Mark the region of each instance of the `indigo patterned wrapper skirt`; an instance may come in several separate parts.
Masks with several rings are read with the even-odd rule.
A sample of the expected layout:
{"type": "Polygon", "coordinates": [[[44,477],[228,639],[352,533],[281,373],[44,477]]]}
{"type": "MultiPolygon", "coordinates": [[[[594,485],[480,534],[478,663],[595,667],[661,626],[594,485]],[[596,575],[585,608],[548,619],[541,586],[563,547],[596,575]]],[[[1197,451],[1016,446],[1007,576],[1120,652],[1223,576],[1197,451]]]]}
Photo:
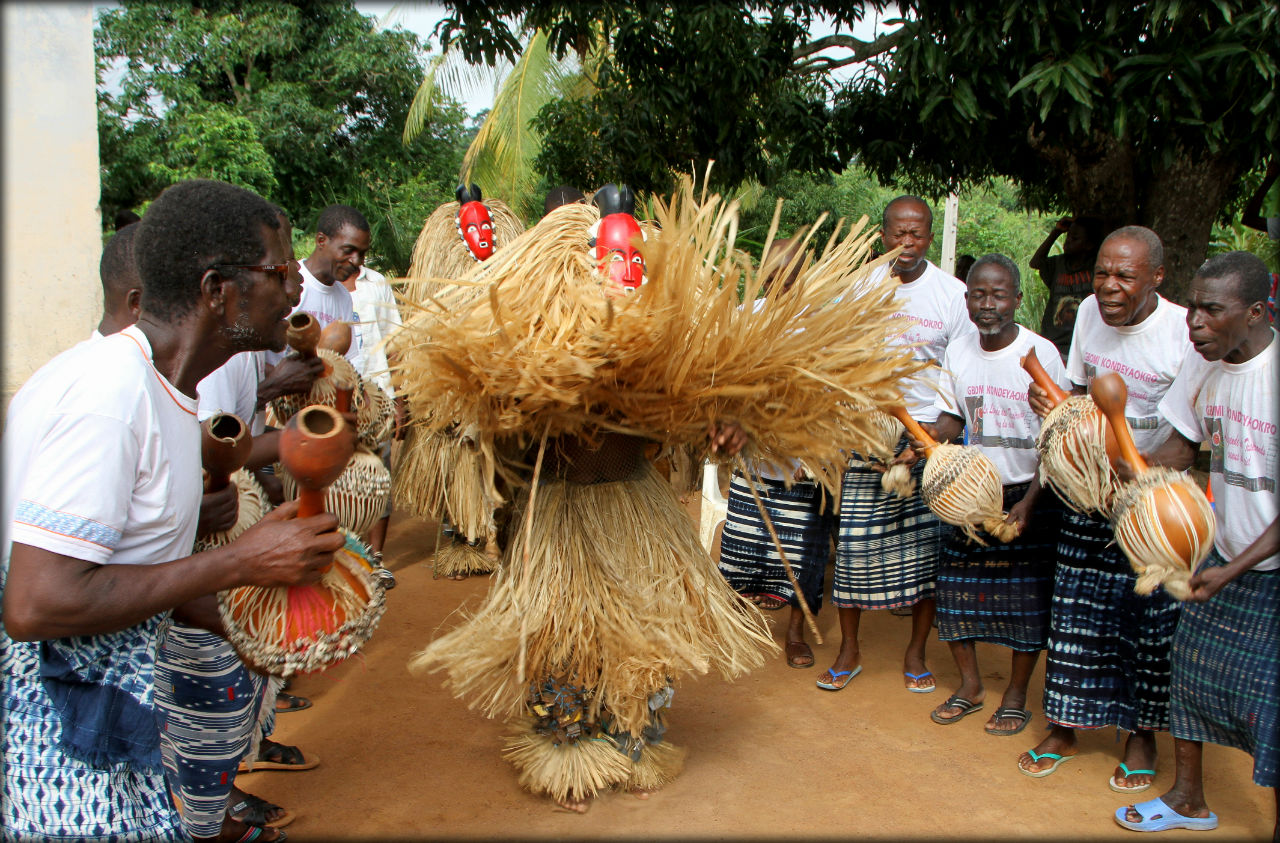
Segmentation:
{"type": "Polygon", "coordinates": [[[161,732],[162,757],[171,788],[181,805],[183,826],[192,837],[216,837],[220,832],[237,766],[251,745],[256,730],[266,682],[265,678],[248,670],[226,639],[207,631],[174,623],[166,632],[160,646],[155,676],[157,721],[161,732]]]}
{"type": "MultiPolygon", "coordinates": [[[[982,641],[1032,653],[1045,648],[1049,637],[1051,600],[1062,506],[1050,490],[1045,489],[1040,493],[1026,530],[1010,543],[1001,543],[987,536],[988,547],[969,541],[959,529],[950,526],[943,547],[941,568],[937,582],[937,618],[940,641],[982,641]]],[[[1003,509],[1007,512],[1025,496],[1029,483],[1004,486],[1003,509]]]]}
{"type": "MultiPolygon", "coordinates": [[[[905,500],[883,490],[880,474],[864,462],[854,459],[843,476],[832,600],[834,606],[867,609],[884,609],[912,605],[933,595],[939,566],[943,525],[928,508],[918,492],[905,500]]],[[[920,459],[911,470],[918,491],[926,459],[920,459]]]]}
{"type": "MultiPolygon", "coordinates": [[[[815,612],[820,608],[824,586],[824,573],[830,550],[834,502],[816,483],[797,482],[788,490],[782,482],[762,478],[755,484],[809,607],[815,612]]],[[[796,603],[794,593],[776,549],[753,498],[747,480],[736,474],[732,480],[720,550],[719,568],[732,588],[742,594],[761,594],[796,603]]]]}
{"type": "Polygon", "coordinates": [[[1053,598],[1045,683],[1045,715],[1051,723],[1076,728],[1101,728],[1112,725],[1130,731],[1137,729],[1168,730],[1169,719],[1170,646],[1181,606],[1160,587],[1146,597],[1133,592],[1137,576],[1114,539],[1112,528],[1108,520],[1068,510],[1063,513],[1053,598]]]}
{"type": "MultiPolygon", "coordinates": [[[[1172,653],[1172,732],[1175,737],[1239,748],[1254,757],[1253,782],[1264,787],[1280,787],[1280,571],[1243,573],[1204,603],[1185,603],[1174,639],[1172,653]]],[[[1223,565],[1225,560],[1215,550],[1200,568],[1223,565]]]]}

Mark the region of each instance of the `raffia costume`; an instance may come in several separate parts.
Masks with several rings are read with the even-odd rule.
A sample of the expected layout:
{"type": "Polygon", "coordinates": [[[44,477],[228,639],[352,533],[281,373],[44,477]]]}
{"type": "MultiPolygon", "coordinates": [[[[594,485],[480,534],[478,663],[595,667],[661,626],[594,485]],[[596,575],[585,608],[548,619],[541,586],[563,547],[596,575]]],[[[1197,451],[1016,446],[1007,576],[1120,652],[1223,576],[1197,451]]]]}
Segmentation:
{"type": "MultiPolygon", "coordinates": [[[[497,546],[495,512],[504,502],[491,477],[485,474],[486,464],[477,449],[476,430],[459,424],[430,433],[418,426],[411,426],[402,446],[393,488],[395,503],[426,519],[442,516],[455,535],[435,550],[434,572],[438,576],[456,576],[492,572],[495,561],[477,546],[486,541],[496,554],[497,546]]],[[[431,297],[469,298],[478,288],[460,289],[444,283],[448,279],[458,279],[472,271],[485,258],[509,244],[524,231],[524,226],[505,203],[490,198],[482,202],[491,220],[487,243],[473,235],[469,242],[461,227],[465,220],[475,224],[470,213],[480,210],[470,206],[480,203],[479,189],[459,187],[459,200],[441,205],[427,219],[414,245],[405,296],[410,315],[430,305],[431,297]],[[467,208],[469,219],[463,220],[460,213],[467,208]]]]}
{"type": "Polygon", "coordinates": [[[801,458],[832,494],[839,486],[844,460],[839,447],[871,435],[865,415],[852,411],[849,400],[883,404],[898,399],[897,381],[919,367],[888,340],[903,327],[892,318],[891,287],[868,285],[861,265],[870,251],[872,236],[833,237],[821,259],[810,260],[790,293],[770,292],[770,305],[757,314],[739,306],[739,280],[751,299],[760,292],[759,274],[734,244],[738,214],[715,197],[699,204],[688,183],[679,195],[656,210],[661,233],[642,245],[648,283],[622,296],[589,250],[587,231],[600,215],[594,206],[561,206],[462,283],[483,282],[486,294],[406,326],[400,341],[403,379],[416,419],[459,419],[479,430],[481,449],[512,482],[522,482],[505,559],[481,607],[411,660],[413,669],[447,670],[449,687],[491,716],[519,719],[505,751],[528,789],[560,799],[586,799],[609,787],[654,788],[678,773],[683,753],[664,740],[664,718],[676,676],[716,670],[729,679],[763,663],[764,653],[777,651],[758,609],[735,595],[699,543],[695,526],[642,452],[646,440],[674,446],[705,441],[710,422],[735,419],[752,437],[750,458],[801,458]],[[523,467],[499,459],[496,444],[507,438],[527,448],[523,467]]]}

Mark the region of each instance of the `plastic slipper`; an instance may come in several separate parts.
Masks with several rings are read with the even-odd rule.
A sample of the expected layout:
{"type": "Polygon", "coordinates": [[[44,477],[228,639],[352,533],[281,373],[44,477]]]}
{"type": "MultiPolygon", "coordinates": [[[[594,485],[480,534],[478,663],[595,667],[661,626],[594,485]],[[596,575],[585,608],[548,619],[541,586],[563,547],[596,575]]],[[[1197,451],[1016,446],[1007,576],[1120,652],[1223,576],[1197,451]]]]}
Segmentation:
{"type": "Polygon", "coordinates": [[[262,771],[298,771],[314,769],[321,761],[314,756],[308,759],[296,746],[286,745],[264,738],[259,745],[258,757],[254,762],[251,770],[247,762],[242,761],[238,767],[238,771],[244,773],[262,771]]]}
{"type": "MultiPolygon", "coordinates": [[[[1130,786],[1122,786],[1117,783],[1117,777],[1113,775],[1109,781],[1109,785],[1112,790],[1119,793],[1138,793],[1146,791],[1151,787],[1153,782],[1148,782],[1142,785],[1130,786]]],[[[1134,775],[1145,774],[1155,777],[1155,770],[1141,769],[1130,770],[1123,761],[1118,765],[1123,774],[1121,777],[1126,779],[1134,775]]]]}
{"type": "Polygon", "coordinates": [[[939,708],[955,707],[960,709],[960,714],[950,717],[946,717],[939,714],[937,709],[930,713],[931,719],[936,723],[943,725],[950,725],[983,708],[983,702],[975,703],[956,694],[952,694],[939,708]]]}
{"type": "Polygon", "coordinates": [[[245,792],[242,797],[233,804],[228,806],[227,813],[232,819],[250,826],[281,828],[290,824],[296,818],[293,814],[266,800],[245,792]],[[275,810],[285,811],[281,816],[274,820],[268,821],[266,815],[275,810]]]}
{"type": "Polygon", "coordinates": [[[772,595],[762,594],[756,602],[760,609],[764,611],[777,611],[790,605],[789,601],[772,595]]]}
{"type": "MultiPolygon", "coordinates": [[[[248,826],[243,834],[237,839],[236,843],[253,843],[260,840],[264,833],[264,828],[256,826],[248,826]]],[[[271,843],[278,843],[287,840],[287,833],[282,830],[276,829],[276,834],[271,843]]]]}
{"type": "Polygon", "coordinates": [[[305,710],[311,707],[312,703],[309,699],[284,692],[280,692],[277,696],[276,701],[276,709],[277,713],[281,713],[305,710]]]}
{"type": "Polygon", "coordinates": [[[862,666],[860,665],[850,671],[827,671],[834,681],[842,677],[849,676],[843,684],[837,685],[832,682],[828,683],[824,682],[820,679],[816,681],[817,687],[824,690],[833,691],[837,691],[841,690],[848,685],[848,683],[862,671],[862,666]]]}
{"type": "Polygon", "coordinates": [[[799,669],[806,669],[814,666],[815,662],[811,648],[806,642],[800,641],[798,642],[787,642],[785,646],[786,661],[789,667],[799,669]],[[807,657],[807,662],[800,661],[807,657]]]}
{"type": "Polygon", "coordinates": [[[988,727],[984,730],[989,734],[997,736],[1010,736],[1018,734],[1026,728],[1031,718],[1031,713],[1027,710],[1008,707],[1002,707],[997,709],[994,716],[997,720],[1004,719],[1016,719],[1020,721],[1017,727],[1011,730],[1002,730],[988,727]]]}
{"type": "Polygon", "coordinates": [[[1038,778],[1046,777],[1056,771],[1059,766],[1069,760],[1075,757],[1074,755],[1062,755],[1055,753],[1037,753],[1033,748],[1027,752],[1034,764],[1045,757],[1054,761],[1050,767],[1038,772],[1027,770],[1019,763],[1018,768],[1020,772],[1029,777],[1038,778]]]}
{"type": "Polygon", "coordinates": [[[1115,819],[1118,824],[1131,830],[1146,832],[1155,832],[1176,829],[1203,830],[1212,830],[1218,827],[1218,817],[1212,812],[1206,817],[1200,818],[1183,816],[1168,806],[1160,797],[1131,807],[1144,818],[1139,822],[1133,822],[1125,818],[1128,806],[1117,809],[1115,819]]]}
{"type": "MultiPolygon", "coordinates": [[[[914,693],[933,693],[936,689],[936,684],[925,687],[911,686],[907,687],[908,691],[914,693]]],[[[930,670],[920,674],[913,674],[908,672],[904,672],[904,676],[914,681],[933,676],[930,670]]]]}

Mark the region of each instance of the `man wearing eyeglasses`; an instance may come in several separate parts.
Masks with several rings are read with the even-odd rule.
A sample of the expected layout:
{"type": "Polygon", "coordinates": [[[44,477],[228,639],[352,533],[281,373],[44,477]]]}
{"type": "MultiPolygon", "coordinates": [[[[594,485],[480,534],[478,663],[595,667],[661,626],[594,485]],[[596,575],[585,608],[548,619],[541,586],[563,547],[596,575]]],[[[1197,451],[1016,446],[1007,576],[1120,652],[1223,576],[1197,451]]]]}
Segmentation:
{"type": "Polygon", "coordinates": [[[216,592],[241,585],[286,586],[315,582],[344,541],[331,514],[298,519],[296,503],[283,505],[224,548],[192,555],[201,498],[201,453],[196,384],[238,352],[283,347],[290,302],[285,287],[289,271],[272,206],[249,191],[221,182],[197,180],[174,185],[153,202],[137,231],[135,249],[144,292],[138,322],[116,334],[78,345],[39,369],[13,398],[4,435],[3,608],[0,653],[4,713],[2,823],[6,839],[185,840],[165,783],[154,708],[156,635],[171,612],[190,621],[216,612],[216,592]]]}

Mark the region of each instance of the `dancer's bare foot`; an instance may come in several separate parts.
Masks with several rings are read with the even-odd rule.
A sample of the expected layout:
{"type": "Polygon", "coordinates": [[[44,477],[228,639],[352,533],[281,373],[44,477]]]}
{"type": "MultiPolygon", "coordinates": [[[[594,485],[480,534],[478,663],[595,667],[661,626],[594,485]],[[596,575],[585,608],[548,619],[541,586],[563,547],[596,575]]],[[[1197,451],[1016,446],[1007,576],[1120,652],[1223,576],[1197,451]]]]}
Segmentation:
{"type": "Polygon", "coordinates": [[[585,814],[588,810],[590,806],[590,798],[578,798],[571,792],[563,799],[554,799],[555,803],[561,808],[567,811],[580,814],[585,814]]]}
{"type": "Polygon", "coordinates": [[[648,800],[652,794],[657,789],[645,789],[634,787],[629,791],[632,795],[641,800],[648,800]]]}

